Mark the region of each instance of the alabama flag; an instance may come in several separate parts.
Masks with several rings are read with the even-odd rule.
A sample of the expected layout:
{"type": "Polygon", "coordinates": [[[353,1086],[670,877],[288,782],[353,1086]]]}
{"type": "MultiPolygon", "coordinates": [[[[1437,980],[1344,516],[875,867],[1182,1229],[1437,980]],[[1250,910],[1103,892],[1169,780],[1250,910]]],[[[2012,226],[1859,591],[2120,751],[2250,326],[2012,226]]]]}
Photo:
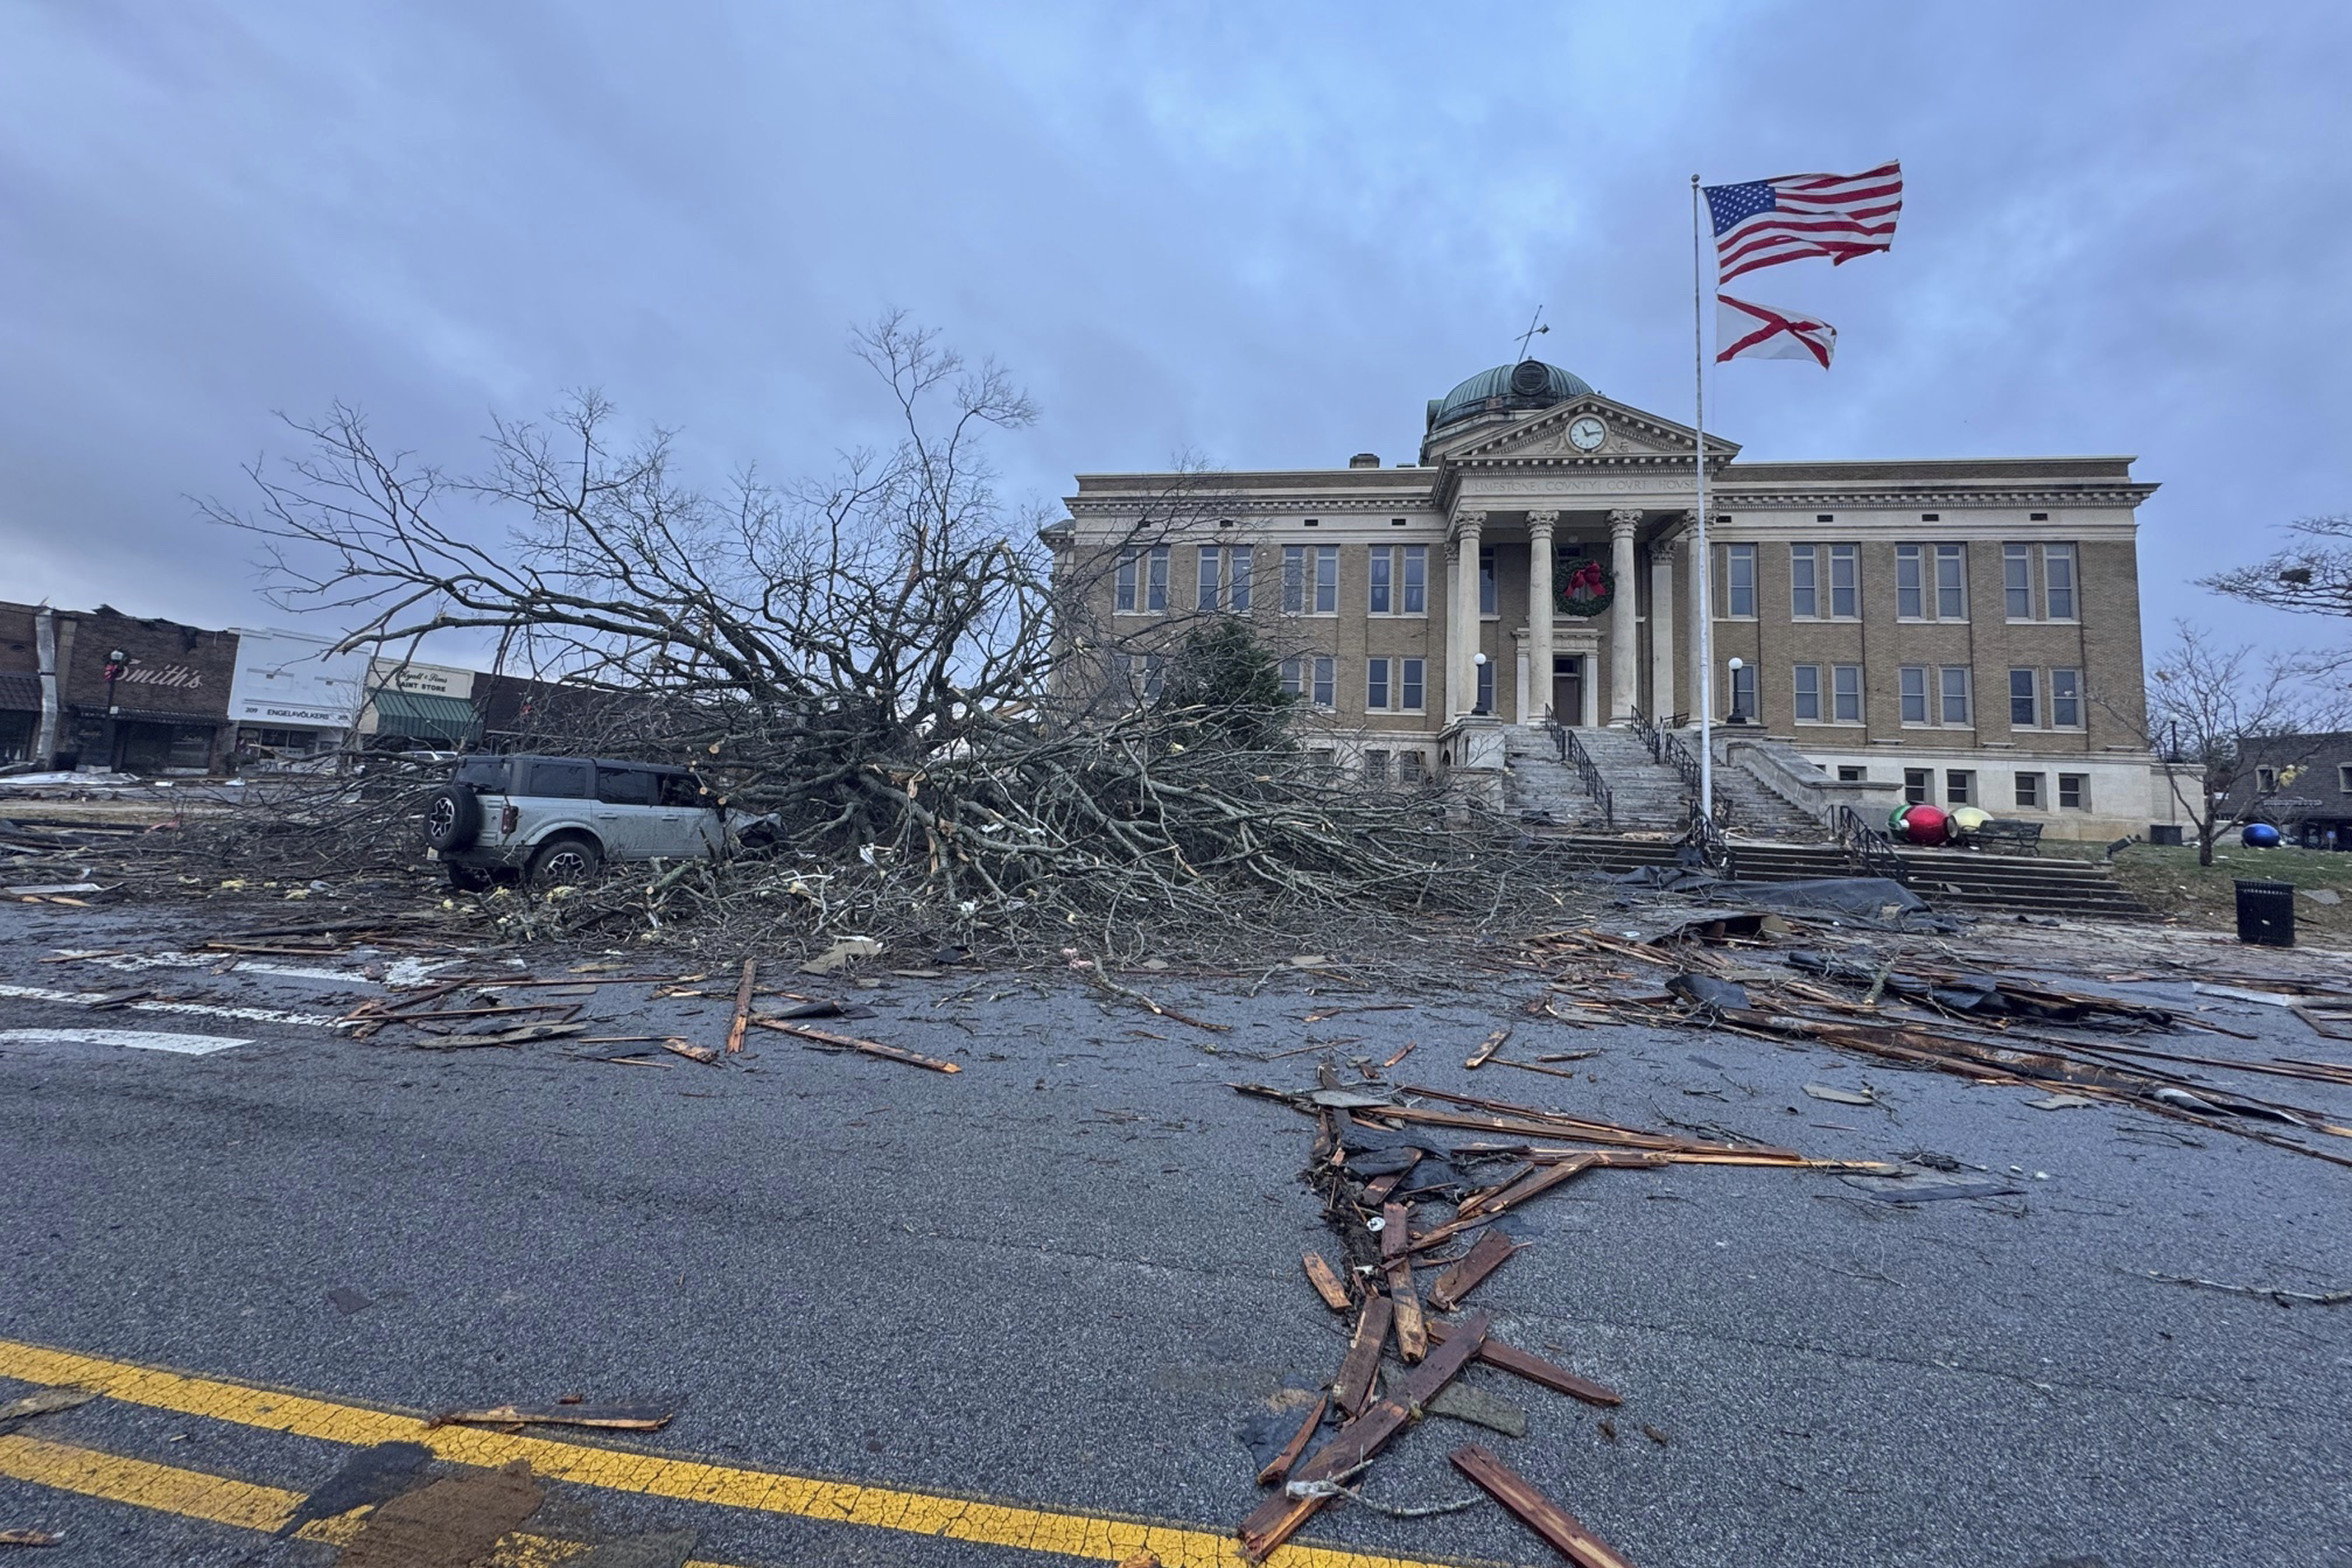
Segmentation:
{"type": "Polygon", "coordinates": [[[1827,369],[1835,349],[1835,328],[1810,314],[1748,302],[1718,292],[1718,363],[1742,357],[1810,360],[1827,369]]]}

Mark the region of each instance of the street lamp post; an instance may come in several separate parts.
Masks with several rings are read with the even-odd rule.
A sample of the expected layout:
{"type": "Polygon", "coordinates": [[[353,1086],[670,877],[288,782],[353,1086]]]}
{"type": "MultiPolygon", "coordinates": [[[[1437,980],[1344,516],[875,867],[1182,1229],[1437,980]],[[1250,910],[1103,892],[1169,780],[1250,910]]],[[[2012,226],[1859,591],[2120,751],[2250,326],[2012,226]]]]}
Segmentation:
{"type": "Polygon", "coordinates": [[[107,689],[107,708],[102,734],[102,750],[106,770],[112,771],[115,766],[115,751],[118,729],[117,721],[119,711],[115,700],[115,688],[129,657],[125,650],[116,648],[110,651],[104,669],[107,689]]]}
{"type": "MultiPolygon", "coordinates": [[[[1486,700],[1484,679],[1474,677],[1474,715],[1487,715],[1490,711],[1486,700]]],[[[1474,665],[1481,676],[1488,663],[1487,656],[1482,652],[1474,655],[1474,665]]]]}
{"type": "Polygon", "coordinates": [[[1735,657],[1728,660],[1731,691],[1731,707],[1726,722],[1735,726],[1744,725],[1749,721],[1744,708],[1743,694],[1739,673],[1745,667],[1742,658],[1735,657]]]}

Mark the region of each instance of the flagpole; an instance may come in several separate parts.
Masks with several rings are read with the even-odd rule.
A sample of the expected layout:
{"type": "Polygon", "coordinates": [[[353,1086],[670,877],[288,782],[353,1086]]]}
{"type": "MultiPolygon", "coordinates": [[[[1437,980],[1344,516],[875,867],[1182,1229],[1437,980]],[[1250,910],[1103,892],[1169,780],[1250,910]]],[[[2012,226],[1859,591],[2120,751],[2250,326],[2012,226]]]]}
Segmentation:
{"type": "Polygon", "coordinates": [[[1712,697],[1711,594],[1711,558],[1707,540],[1707,510],[1704,424],[1704,381],[1706,359],[1703,318],[1703,250],[1700,216],[1700,175],[1691,176],[1693,224],[1696,467],[1697,508],[1691,569],[1698,574],[1696,637],[1699,653],[1700,679],[1696,695],[1699,714],[1699,789],[1701,816],[1713,821],[1711,722],[1712,697]]]}

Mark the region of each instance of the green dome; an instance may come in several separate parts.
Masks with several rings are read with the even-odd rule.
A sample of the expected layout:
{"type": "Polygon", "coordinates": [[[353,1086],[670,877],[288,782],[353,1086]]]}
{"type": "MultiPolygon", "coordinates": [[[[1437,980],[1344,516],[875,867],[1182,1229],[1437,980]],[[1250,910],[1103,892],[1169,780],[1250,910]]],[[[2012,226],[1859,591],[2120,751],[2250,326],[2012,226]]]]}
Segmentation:
{"type": "Polygon", "coordinates": [[[1539,361],[1525,360],[1516,364],[1493,367],[1461,383],[1444,397],[1428,404],[1427,427],[1431,432],[1483,414],[1539,410],[1595,391],[1591,385],[1569,371],[1539,361]]]}

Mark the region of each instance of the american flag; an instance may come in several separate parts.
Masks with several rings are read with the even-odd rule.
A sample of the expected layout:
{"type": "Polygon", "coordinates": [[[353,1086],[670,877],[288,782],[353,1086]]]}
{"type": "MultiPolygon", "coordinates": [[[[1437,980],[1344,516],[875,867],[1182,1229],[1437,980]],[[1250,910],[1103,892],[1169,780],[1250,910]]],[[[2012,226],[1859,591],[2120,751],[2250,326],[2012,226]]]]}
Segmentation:
{"type": "Polygon", "coordinates": [[[1899,162],[1892,162],[1857,175],[1802,174],[1736,184],[1706,186],[1705,192],[1718,250],[1718,282],[1724,282],[1758,268],[1810,257],[1829,257],[1833,264],[1890,247],[1901,205],[1902,182],[1899,162]]]}

